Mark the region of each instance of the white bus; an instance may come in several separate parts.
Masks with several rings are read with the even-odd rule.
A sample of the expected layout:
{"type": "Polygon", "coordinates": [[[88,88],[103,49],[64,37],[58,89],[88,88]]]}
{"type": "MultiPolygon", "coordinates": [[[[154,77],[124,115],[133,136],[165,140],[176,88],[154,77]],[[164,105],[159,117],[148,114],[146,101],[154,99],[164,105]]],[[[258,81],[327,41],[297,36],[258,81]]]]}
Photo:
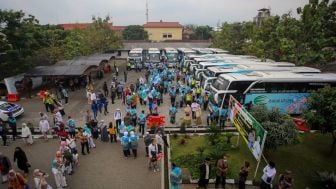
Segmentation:
{"type": "Polygon", "coordinates": [[[336,87],[336,74],[324,73],[304,73],[282,72],[261,72],[257,71],[252,73],[238,74],[232,73],[226,74],[222,74],[212,83],[210,90],[211,96],[209,105],[210,111],[214,105],[221,108],[227,108],[229,101],[229,96],[232,95],[243,104],[260,105],[266,105],[268,109],[276,108],[283,112],[293,115],[294,114],[301,114],[307,107],[307,99],[311,92],[326,86],[336,87]]]}
{"type": "Polygon", "coordinates": [[[206,48],[192,48],[192,51],[193,49],[196,53],[197,54],[203,54],[201,55],[206,54],[214,54],[214,52],[206,48]]]}
{"type": "Polygon", "coordinates": [[[206,50],[212,51],[213,54],[228,54],[228,51],[217,48],[206,48],[206,50]]]}
{"type": "Polygon", "coordinates": [[[178,51],[176,49],[172,48],[164,48],[163,50],[165,58],[168,64],[168,67],[172,67],[175,66],[178,61],[178,51]]]}
{"type": "Polygon", "coordinates": [[[205,71],[201,73],[200,80],[200,84],[202,88],[202,89],[207,91],[210,89],[210,85],[220,74],[229,73],[249,73],[255,71],[285,71],[297,73],[318,73],[322,72],[318,69],[309,67],[278,67],[270,65],[266,65],[246,64],[241,64],[239,65],[235,65],[228,67],[208,67],[205,71]]]}
{"type": "Polygon", "coordinates": [[[293,67],[296,65],[292,63],[272,62],[264,62],[246,61],[242,61],[244,62],[230,60],[229,61],[207,62],[200,62],[198,65],[194,66],[192,72],[194,76],[195,80],[199,81],[201,78],[201,73],[205,71],[207,68],[212,67],[231,67],[236,65],[243,64],[250,65],[248,64],[255,65],[273,66],[276,67],[293,67]]]}
{"type": "Polygon", "coordinates": [[[143,63],[144,53],[143,49],[141,48],[135,48],[131,50],[128,55],[127,60],[128,63],[131,63],[131,68],[135,68],[135,64],[139,62],[142,63],[143,63]]]}
{"type": "Polygon", "coordinates": [[[161,61],[161,54],[159,49],[157,48],[148,48],[147,57],[146,62],[149,63],[160,63],[161,61]]]}

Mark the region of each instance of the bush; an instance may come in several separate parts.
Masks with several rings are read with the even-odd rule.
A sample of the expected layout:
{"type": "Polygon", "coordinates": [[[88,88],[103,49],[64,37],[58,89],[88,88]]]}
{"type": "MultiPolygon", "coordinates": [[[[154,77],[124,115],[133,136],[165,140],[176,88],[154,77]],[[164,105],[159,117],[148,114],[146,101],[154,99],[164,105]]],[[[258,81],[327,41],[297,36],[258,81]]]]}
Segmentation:
{"type": "Polygon", "coordinates": [[[265,106],[261,106],[257,105],[258,106],[253,106],[251,110],[251,114],[255,117],[256,120],[260,122],[260,123],[268,133],[267,134],[265,145],[265,149],[274,149],[274,150],[279,146],[283,145],[292,144],[296,141],[297,133],[294,123],[289,115],[281,113],[278,109],[274,109],[269,111],[265,106]]]}
{"type": "Polygon", "coordinates": [[[185,133],[186,131],[186,126],[185,122],[182,122],[182,123],[180,127],[180,131],[181,133],[185,133]]]}
{"type": "Polygon", "coordinates": [[[211,125],[208,129],[209,134],[206,135],[207,140],[210,142],[210,145],[217,145],[215,144],[219,143],[220,139],[220,131],[219,127],[218,127],[215,125],[211,125]]]}
{"type": "Polygon", "coordinates": [[[186,143],[186,141],[183,137],[179,142],[180,145],[185,145],[186,143]]]}
{"type": "Polygon", "coordinates": [[[172,136],[173,139],[177,139],[178,137],[177,133],[174,133],[172,136]]]}
{"type": "Polygon", "coordinates": [[[317,174],[317,181],[321,183],[324,188],[328,189],[332,189],[336,188],[336,176],[335,172],[331,172],[325,171],[323,172],[319,172],[315,173],[317,174]]]}

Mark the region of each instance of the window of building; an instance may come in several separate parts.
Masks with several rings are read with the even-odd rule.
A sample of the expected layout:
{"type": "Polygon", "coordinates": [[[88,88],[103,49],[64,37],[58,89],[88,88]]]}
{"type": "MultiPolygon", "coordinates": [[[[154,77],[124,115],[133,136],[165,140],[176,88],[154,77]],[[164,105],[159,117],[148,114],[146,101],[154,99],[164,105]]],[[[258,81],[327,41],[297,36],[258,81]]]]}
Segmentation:
{"type": "Polygon", "coordinates": [[[167,38],[168,36],[168,34],[167,33],[163,33],[163,38],[167,38]]]}
{"type": "Polygon", "coordinates": [[[172,38],[172,33],[163,33],[162,37],[163,35],[163,38],[172,38]]]}
{"type": "Polygon", "coordinates": [[[167,36],[168,38],[172,38],[172,33],[168,33],[167,36]]]}

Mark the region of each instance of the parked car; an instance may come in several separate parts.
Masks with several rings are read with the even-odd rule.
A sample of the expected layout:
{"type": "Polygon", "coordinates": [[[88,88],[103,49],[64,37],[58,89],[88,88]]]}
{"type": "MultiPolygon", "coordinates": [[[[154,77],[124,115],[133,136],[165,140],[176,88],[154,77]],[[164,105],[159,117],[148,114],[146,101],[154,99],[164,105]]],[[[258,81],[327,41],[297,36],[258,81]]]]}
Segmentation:
{"type": "Polygon", "coordinates": [[[7,121],[10,114],[14,115],[13,116],[13,117],[17,117],[23,114],[24,113],[24,109],[21,105],[8,102],[4,101],[0,101],[0,119],[4,121],[7,121]]]}

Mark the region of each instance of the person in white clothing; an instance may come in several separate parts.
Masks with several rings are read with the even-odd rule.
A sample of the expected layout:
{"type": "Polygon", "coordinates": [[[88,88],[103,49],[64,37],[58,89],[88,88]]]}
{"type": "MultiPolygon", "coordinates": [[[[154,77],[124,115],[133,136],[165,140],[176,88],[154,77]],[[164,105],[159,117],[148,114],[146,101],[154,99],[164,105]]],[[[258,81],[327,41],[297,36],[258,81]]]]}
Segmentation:
{"type": "Polygon", "coordinates": [[[46,179],[49,175],[47,173],[43,172],[39,169],[35,169],[33,174],[34,178],[35,188],[38,189],[52,189],[52,188],[48,183],[46,179]]]}
{"type": "Polygon", "coordinates": [[[41,132],[42,133],[45,140],[48,140],[47,134],[48,134],[50,127],[48,120],[44,119],[41,119],[39,123],[39,128],[41,132]]]}
{"type": "Polygon", "coordinates": [[[270,161],[268,165],[263,169],[263,177],[262,175],[261,180],[260,189],[271,189],[272,183],[274,179],[276,174],[275,163],[271,161],[270,161]]]}
{"type": "Polygon", "coordinates": [[[118,127],[119,129],[119,125],[120,125],[123,118],[123,116],[121,110],[117,108],[114,114],[114,118],[116,125],[115,123],[117,129],[118,127]]]}
{"type": "Polygon", "coordinates": [[[97,100],[97,96],[96,95],[93,91],[90,96],[91,100],[91,102],[92,102],[97,100]]]}
{"type": "Polygon", "coordinates": [[[196,119],[196,112],[198,109],[199,107],[200,109],[200,105],[195,101],[191,104],[192,115],[192,119],[196,119]]]}
{"type": "Polygon", "coordinates": [[[21,136],[25,143],[30,144],[30,145],[34,143],[33,142],[32,134],[29,127],[28,128],[26,123],[22,123],[22,127],[21,136]]]}
{"type": "Polygon", "coordinates": [[[58,109],[55,109],[54,113],[54,117],[55,123],[59,122],[63,122],[63,120],[62,115],[58,109]]]}
{"type": "Polygon", "coordinates": [[[153,169],[154,172],[159,171],[158,165],[157,162],[157,156],[159,152],[158,150],[158,146],[156,140],[157,139],[152,139],[152,141],[150,145],[148,146],[149,164],[149,169],[153,169]]]}

